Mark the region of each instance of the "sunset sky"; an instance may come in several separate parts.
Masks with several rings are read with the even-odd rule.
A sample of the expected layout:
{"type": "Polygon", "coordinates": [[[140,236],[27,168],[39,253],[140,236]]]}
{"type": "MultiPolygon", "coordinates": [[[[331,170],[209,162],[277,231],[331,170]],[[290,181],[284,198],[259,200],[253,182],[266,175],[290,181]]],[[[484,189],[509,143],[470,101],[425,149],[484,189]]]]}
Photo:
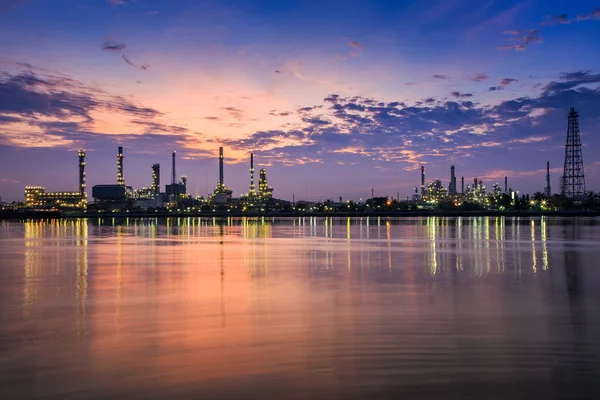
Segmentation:
{"type": "Polygon", "coordinates": [[[278,1],[0,0],[0,194],[4,201],[22,200],[24,185],[43,185],[49,190],[77,190],[77,148],[87,150],[88,194],[94,184],[116,183],[116,146],[125,147],[125,183],[137,188],[151,184],[151,164],[161,163],[163,184],[169,183],[171,151],[178,151],[177,173],[188,177],[188,192],[202,196],[216,187],[218,146],[225,146],[225,183],[237,196],[248,191],[248,156],[255,152],[255,169],[265,167],[276,198],[367,198],[374,187],[375,195],[408,197],[419,182],[419,165],[426,165],[428,181],[439,177],[447,187],[451,164],[468,183],[477,176],[489,186],[509,175],[509,186],[527,193],[544,190],[545,161],[551,161],[553,191],[558,192],[563,163],[568,111],[572,106],[579,112],[587,190],[600,191],[600,1],[477,1],[443,0],[421,1],[278,1]]]}

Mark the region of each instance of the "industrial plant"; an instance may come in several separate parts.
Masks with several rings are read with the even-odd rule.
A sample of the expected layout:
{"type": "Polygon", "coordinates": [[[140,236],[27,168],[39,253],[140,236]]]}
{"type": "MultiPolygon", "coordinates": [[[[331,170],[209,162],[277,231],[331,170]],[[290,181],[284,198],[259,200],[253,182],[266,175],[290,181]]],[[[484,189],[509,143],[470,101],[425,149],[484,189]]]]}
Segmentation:
{"type": "Polygon", "coordinates": [[[72,192],[46,192],[45,187],[41,186],[25,186],[25,207],[33,209],[85,209],[87,205],[85,162],[86,152],[79,149],[78,154],[79,182],[79,190],[72,192]]]}
{"type": "Polygon", "coordinates": [[[483,181],[475,177],[466,186],[464,175],[460,177],[460,189],[457,181],[456,166],[450,165],[449,182],[446,187],[439,178],[426,183],[426,167],[421,165],[419,184],[414,190],[414,194],[401,201],[399,197],[376,198],[372,189],[372,198],[362,202],[335,202],[329,200],[316,203],[305,201],[286,201],[273,198],[274,189],[268,184],[266,168],[259,169],[258,184],[255,184],[254,152],[249,155],[249,188],[247,193],[235,199],[225,182],[225,164],[224,147],[218,147],[218,180],[213,193],[204,198],[191,196],[188,191],[186,174],[177,179],[176,160],[176,151],[171,152],[170,182],[161,191],[161,166],[157,163],[150,165],[148,185],[136,190],[126,185],[124,148],[120,146],[117,150],[116,161],[116,183],[96,184],[92,188],[92,201],[88,202],[86,190],[85,151],[78,150],[79,191],[47,192],[43,186],[26,186],[24,209],[37,210],[56,210],[78,212],[85,210],[102,212],[130,210],[135,211],[215,211],[220,210],[244,212],[259,212],[283,210],[292,211],[363,211],[376,209],[409,210],[457,209],[466,210],[499,210],[531,208],[546,210],[565,208],[565,204],[573,206],[585,203],[587,196],[577,112],[572,108],[569,114],[563,174],[560,178],[560,194],[553,194],[550,182],[550,161],[546,162],[545,189],[530,196],[522,194],[508,186],[508,177],[504,177],[503,188],[497,182],[488,190],[483,181]]]}

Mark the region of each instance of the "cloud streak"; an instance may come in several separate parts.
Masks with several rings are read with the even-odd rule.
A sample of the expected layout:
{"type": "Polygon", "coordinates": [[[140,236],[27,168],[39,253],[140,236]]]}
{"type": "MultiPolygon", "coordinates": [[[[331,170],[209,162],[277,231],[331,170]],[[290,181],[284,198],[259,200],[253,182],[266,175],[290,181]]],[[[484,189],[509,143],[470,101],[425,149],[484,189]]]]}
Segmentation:
{"type": "Polygon", "coordinates": [[[139,65],[133,62],[129,56],[122,51],[126,48],[126,45],[121,43],[115,43],[111,38],[106,38],[102,45],[102,50],[105,51],[120,54],[122,59],[129,65],[142,70],[148,70],[150,67],[150,65],[146,64],[139,65]]]}
{"type": "Polygon", "coordinates": [[[600,20],[600,7],[593,10],[589,13],[584,13],[577,15],[576,19],[577,21],[596,20],[600,20]]]}
{"type": "Polygon", "coordinates": [[[500,50],[509,50],[522,51],[526,50],[528,46],[532,43],[539,43],[542,41],[542,37],[539,34],[539,30],[535,29],[524,29],[522,30],[515,30],[505,31],[504,34],[509,36],[508,40],[510,43],[506,45],[497,47],[500,50]]]}

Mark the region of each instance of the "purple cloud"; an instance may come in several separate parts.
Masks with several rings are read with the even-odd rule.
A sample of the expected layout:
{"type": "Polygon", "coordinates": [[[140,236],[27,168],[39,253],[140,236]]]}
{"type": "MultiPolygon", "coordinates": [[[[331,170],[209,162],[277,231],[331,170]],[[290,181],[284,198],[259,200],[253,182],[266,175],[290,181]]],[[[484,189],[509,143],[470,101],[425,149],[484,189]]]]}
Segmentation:
{"type": "Polygon", "coordinates": [[[126,55],[123,51],[127,46],[124,44],[119,44],[115,43],[112,39],[106,38],[102,45],[102,50],[121,54],[122,59],[129,65],[142,70],[147,70],[151,66],[147,64],[138,65],[132,61],[130,57],[126,55]]]}
{"type": "MultiPolygon", "coordinates": [[[[555,140],[547,134],[556,131],[556,126],[564,126],[565,110],[574,107],[588,118],[593,118],[600,103],[600,89],[578,88],[572,85],[600,81],[600,74],[592,74],[588,71],[560,74],[562,83],[567,82],[572,86],[563,90],[544,93],[537,97],[524,97],[503,101],[494,106],[482,105],[468,101],[441,101],[430,98],[410,105],[399,101],[386,103],[363,97],[348,98],[330,94],[325,100],[329,107],[325,109],[328,113],[317,117],[306,115],[303,126],[285,130],[261,131],[243,139],[227,140],[227,145],[237,149],[250,150],[267,146],[271,149],[257,152],[262,157],[284,165],[305,164],[304,157],[315,160],[332,159],[343,161],[364,157],[376,161],[397,162],[409,169],[420,163],[442,158],[452,160],[461,157],[485,156],[507,144],[511,149],[526,148],[542,140],[555,140]]],[[[450,94],[457,99],[470,98],[473,94],[457,92],[450,94]]],[[[555,144],[559,146],[562,142],[562,135],[555,144]]],[[[305,108],[313,109],[319,105],[305,108]]]]}
{"type": "Polygon", "coordinates": [[[553,26],[559,24],[570,24],[574,21],[569,19],[568,18],[567,14],[562,14],[558,15],[551,15],[547,16],[546,21],[541,24],[546,25],[553,26]]]}
{"type": "Polygon", "coordinates": [[[589,13],[584,13],[577,15],[577,21],[592,20],[600,20],[600,7],[595,9],[589,13]]]}
{"type": "Polygon", "coordinates": [[[359,49],[364,49],[364,45],[361,43],[357,41],[351,41],[348,43],[350,47],[353,47],[359,49]]]}
{"type": "Polygon", "coordinates": [[[471,93],[462,93],[455,91],[451,93],[451,97],[452,96],[456,98],[469,98],[473,96],[473,94],[471,93]]]}
{"type": "Polygon", "coordinates": [[[115,52],[119,53],[127,46],[124,44],[118,44],[114,43],[111,39],[107,38],[103,43],[101,48],[105,51],[115,52]]]}
{"type": "Polygon", "coordinates": [[[511,35],[508,39],[510,43],[504,46],[497,47],[502,50],[507,50],[524,51],[528,47],[530,43],[538,43],[542,41],[542,37],[539,34],[539,30],[535,29],[525,29],[523,30],[513,30],[504,32],[505,35],[511,35]]]}
{"type": "Polygon", "coordinates": [[[139,66],[131,61],[131,60],[127,55],[123,54],[122,53],[122,57],[125,62],[130,65],[134,67],[142,70],[146,70],[149,69],[150,65],[146,64],[139,65],[139,66]]]}
{"type": "Polygon", "coordinates": [[[519,81],[517,79],[507,78],[503,78],[500,82],[500,86],[504,88],[505,87],[514,82],[515,82],[519,81]]]}
{"type": "Polygon", "coordinates": [[[553,81],[548,83],[544,88],[543,94],[546,95],[557,93],[572,89],[585,84],[596,83],[600,83],[600,74],[591,74],[589,70],[587,71],[580,71],[569,73],[564,73],[559,75],[560,82],[553,81]]]}
{"type": "Polygon", "coordinates": [[[475,76],[471,77],[468,78],[471,80],[476,82],[480,82],[488,79],[490,78],[486,75],[482,73],[476,73],[475,76]]]}

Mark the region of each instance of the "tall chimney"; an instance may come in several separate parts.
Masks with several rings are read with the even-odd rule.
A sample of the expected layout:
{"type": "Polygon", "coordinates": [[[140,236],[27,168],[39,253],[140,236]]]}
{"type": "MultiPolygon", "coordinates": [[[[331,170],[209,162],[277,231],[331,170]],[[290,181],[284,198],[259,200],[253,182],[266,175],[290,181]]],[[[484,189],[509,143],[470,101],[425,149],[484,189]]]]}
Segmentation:
{"type": "Polygon", "coordinates": [[[219,184],[222,186],[224,183],[223,162],[224,158],[223,153],[223,147],[219,147],[219,184]]]}
{"type": "Polygon", "coordinates": [[[124,179],[123,152],[123,147],[118,147],[117,164],[117,181],[120,186],[124,186],[124,179]]]}
{"type": "Polygon", "coordinates": [[[152,165],[152,184],[153,192],[155,196],[158,196],[160,192],[160,164],[156,164],[152,165]]]}
{"type": "Polygon", "coordinates": [[[85,191],[86,185],[85,160],[86,154],[84,150],[80,149],[78,152],[79,162],[79,190],[80,196],[82,200],[86,198],[86,194],[85,191]]]}
{"type": "Polygon", "coordinates": [[[421,166],[421,195],[424,196],[425,194],[425,167],[423,166],[421,166]]]}
{"type": "Polygon", "coordinates": [[[176,182],[176,151],[173,151],[172,154],[172,175],[171,184],[175,184],[176,182]]]}
{"type": "Polygon", "coordinates": [[[456,195],[456,184],[455,167],[453,164],[451,167],[451,175],[449,193],[451,195],[456,195]]]}
{"type": "Polygon", "coordinates": [[[506,194],[508,194],[508,180],[507,176],[505,176],[504,181],[504,187],[505,185],[504,192],[506,194]]]}
{"type": "Polygon", "coordinates": [[[461,179],[461,192],[464,196],[465,191],[464,180],[464,176],[462,176],[461,179]]]}
{"type": "Polygon", "coordinates": [[[549,161],[547,161],[546,181],[546,197],[549,198],[551,197],[551,191],[550,178],[550,174],[549,161]]]}
{"type": "Polygon", "coordinates": [[[250,155],[250,195],[254,195],[255,193],[254,174],[253,153],[252,152],[250,155]]]}

